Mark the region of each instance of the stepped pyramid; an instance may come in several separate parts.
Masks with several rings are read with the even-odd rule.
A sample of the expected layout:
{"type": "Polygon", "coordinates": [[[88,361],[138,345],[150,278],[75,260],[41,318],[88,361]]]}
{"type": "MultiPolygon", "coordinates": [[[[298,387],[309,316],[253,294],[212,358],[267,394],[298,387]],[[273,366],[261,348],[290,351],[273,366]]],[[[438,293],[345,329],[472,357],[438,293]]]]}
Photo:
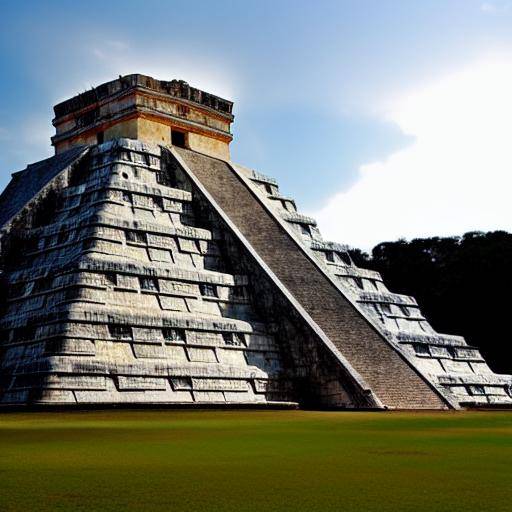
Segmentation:
{"type": "Polygon", "coordinates": [[[468,406],[512,404],[511,376],[493,374],[478,351],[458,336],[437,334],[423,316],[414,298],[389,292],[378,273],[354,266],[346,246],[323,240],[314,220],[298,212],[294,200],[280,194],[276,180],[230,161],[232,103],[176,80],[168,82],[141,75],[128,75],[55,105],[55,156],[13,174],[11,182],[0,197],[1,277],[4,291],[0,313],[0,404],[5,405],[89,406],[97,404],[209,405],[397,409],[456,409],[468,406]]]}

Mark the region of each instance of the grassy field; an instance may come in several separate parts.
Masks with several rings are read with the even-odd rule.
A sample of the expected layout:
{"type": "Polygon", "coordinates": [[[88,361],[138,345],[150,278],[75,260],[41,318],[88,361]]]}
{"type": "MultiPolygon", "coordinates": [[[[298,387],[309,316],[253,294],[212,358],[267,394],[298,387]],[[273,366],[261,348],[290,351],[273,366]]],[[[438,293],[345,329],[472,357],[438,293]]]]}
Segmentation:
{"type": "Polygon", "coordinates": [[[100,412],[0,414],[0,508],[1,512],[22,511],[275,511],[415,511],[510,511],[512,507],[512,413],[345,413],[290,411],[113,411],[100,412]]]}

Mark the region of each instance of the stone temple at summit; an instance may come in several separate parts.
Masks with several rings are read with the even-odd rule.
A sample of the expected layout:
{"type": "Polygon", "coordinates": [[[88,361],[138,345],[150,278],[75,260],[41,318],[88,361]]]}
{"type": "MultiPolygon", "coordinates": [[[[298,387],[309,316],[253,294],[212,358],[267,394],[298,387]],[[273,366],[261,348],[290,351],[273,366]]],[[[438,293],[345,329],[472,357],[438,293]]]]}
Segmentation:
{"type": "Polygon", "coordinates": [[[414,298],[389,291],[378,273],[355,266],[343,244],[324,240],[313,219],[298,212],[294,200],[281,193],[275,179],[230,161],[232,103],[177,80],[163,81],[135,73],[106,83],[54,106],[54,156],[14,173],[0,200],[0,242],[2,293],[0,316],[0,403],[4,406],[91,406],[95,405],[230,406],[391,409],[456,409],[474,406],[504,406],[512,404],[511,376],[494,374],[475,347],[468,346],[462,337],[437,333],[425,319],[414,298]]]}

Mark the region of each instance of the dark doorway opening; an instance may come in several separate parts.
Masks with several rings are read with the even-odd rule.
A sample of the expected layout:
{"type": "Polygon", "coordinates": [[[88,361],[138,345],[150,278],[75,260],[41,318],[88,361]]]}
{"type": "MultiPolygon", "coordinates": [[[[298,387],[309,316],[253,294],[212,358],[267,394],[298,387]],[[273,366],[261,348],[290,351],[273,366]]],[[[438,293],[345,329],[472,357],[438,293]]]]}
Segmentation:
{"type": "Polygon", "coordinates": [[[105,132],[101,131],[96,134],[97,144],[102,144],[104,141],[104,133],[105,132]]]}
{"type": "Polygon", "coordinates": [[[186,148],[186,136],[184,132],[177,130],[171,129],[171,141],[172,145],[183,148],[186,148]]]}

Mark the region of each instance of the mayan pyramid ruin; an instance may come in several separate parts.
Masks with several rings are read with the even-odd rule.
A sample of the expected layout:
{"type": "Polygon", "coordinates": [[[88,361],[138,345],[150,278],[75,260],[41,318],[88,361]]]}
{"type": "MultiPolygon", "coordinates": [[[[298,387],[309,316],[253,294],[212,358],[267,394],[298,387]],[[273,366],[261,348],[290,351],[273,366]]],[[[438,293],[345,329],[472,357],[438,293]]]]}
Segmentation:
{"type": "Polygon", "coordinates": [[[0,199],[0,236],[2,295],[0,314],[0,403],[6,406],[177,405],[209,405],[386,409],[457,409],[469,406],[512,405],[511,376],[493,374],[477,349],[467,345],[462,337],[436,333],[423,316],[414,298],[389,292],[379,274],[353,264],[346,246],[323,239],[314,220],[298,212],[294,200],[280,193],[276,180],[230,161],[232,103],[177,80],[161,81],[135,73],[109,82],[54,106],[54,156],[16,172],[0,199]]]}

